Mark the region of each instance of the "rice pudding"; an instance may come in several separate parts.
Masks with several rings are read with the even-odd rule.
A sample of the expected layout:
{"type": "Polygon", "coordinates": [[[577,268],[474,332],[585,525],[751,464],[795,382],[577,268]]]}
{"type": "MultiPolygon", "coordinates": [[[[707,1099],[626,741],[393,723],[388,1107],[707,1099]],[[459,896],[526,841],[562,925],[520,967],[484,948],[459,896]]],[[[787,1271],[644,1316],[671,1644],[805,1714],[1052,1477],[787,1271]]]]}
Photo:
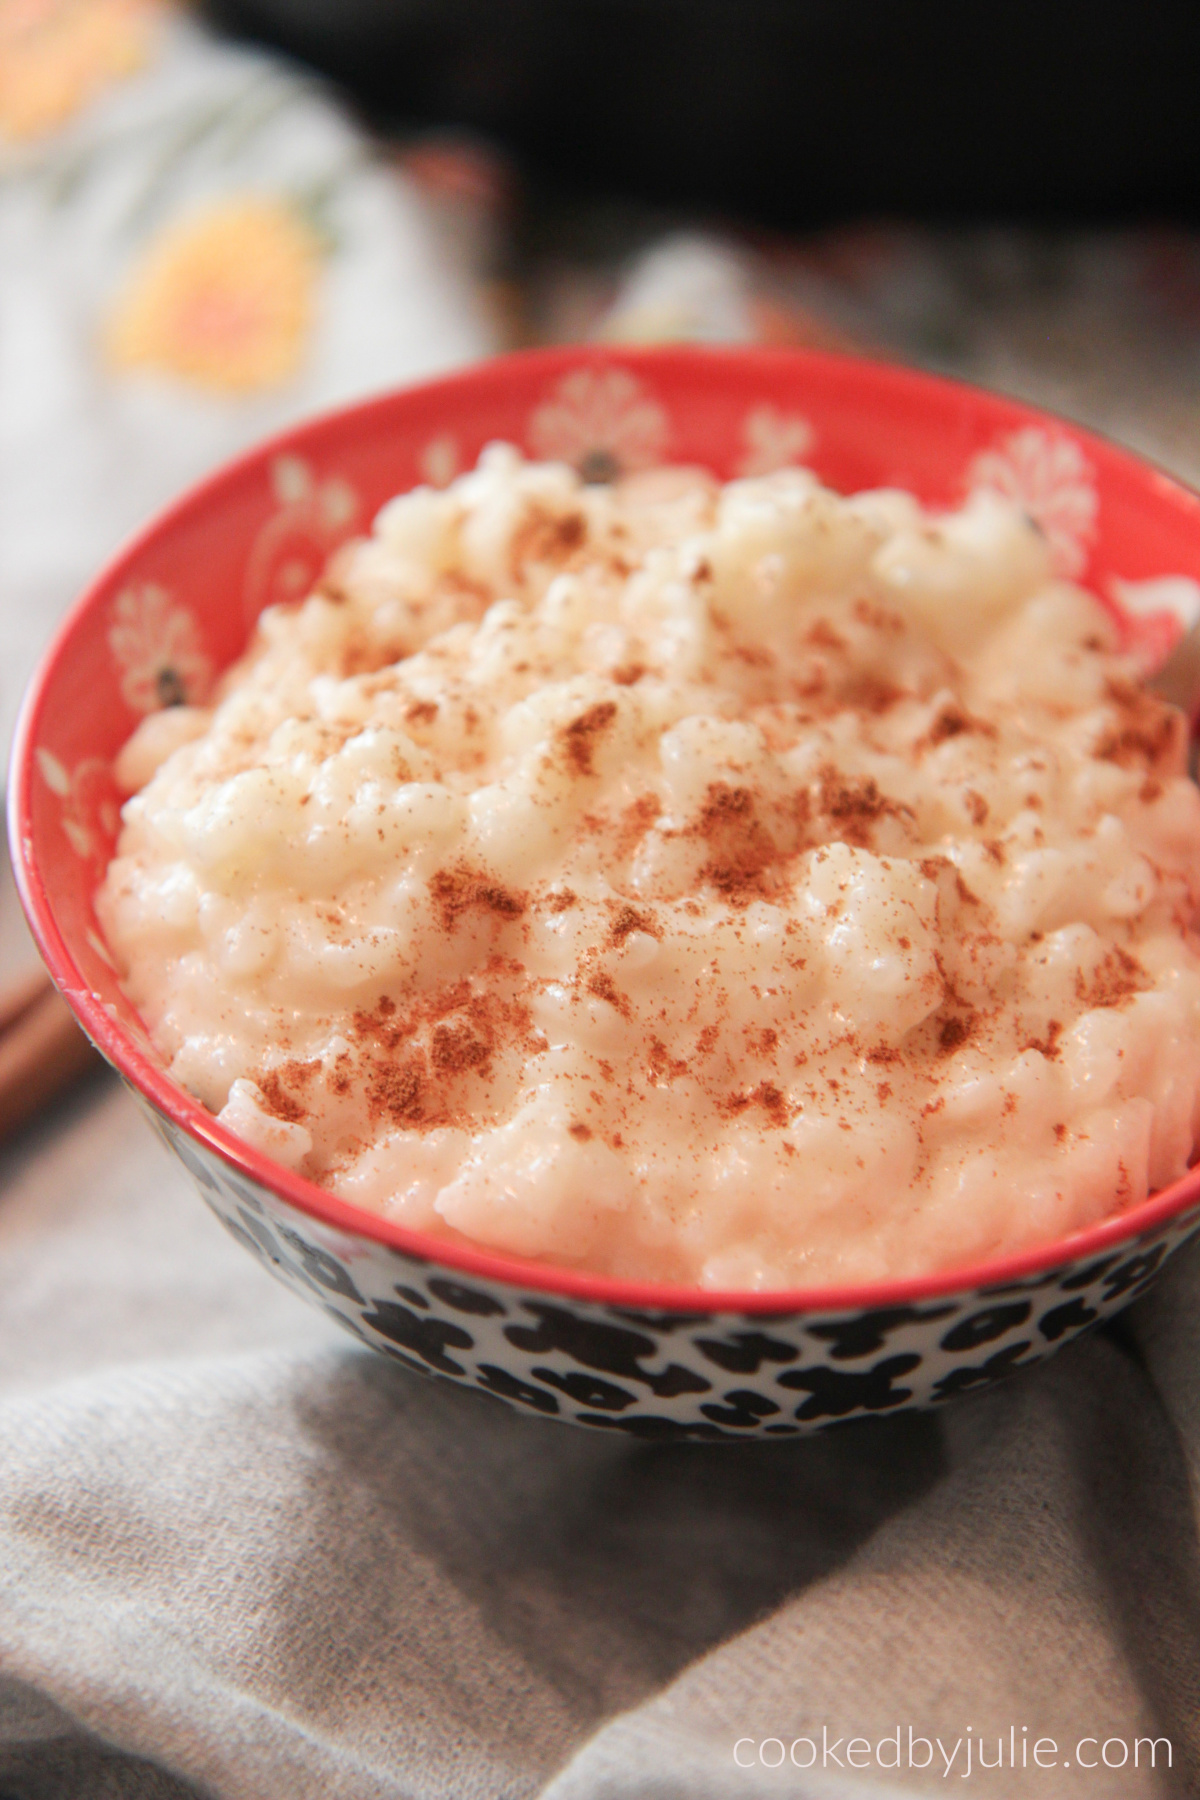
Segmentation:
{"type": "Polygon", "coordinates": [[[1100,601],[1051,575],[1045,542],[1022,513],[987,492],[938,515],[898,490],[838,496],[801,469],[723,485],[700,468],[661,468],[602,488],[497,444],[445,492],[420,488],[385,505],[370,535],[338,553],[310,598],[268,611],[208,708],[176,707],[147,717],[116,760],[126,802],[120,841],[95,905],[122,978],[171,1074],[244,1140],[350,1201],[414,1228],[600,1272],[734,1290],[921,1275],[1036,1245],[1130,1206],[1182,1175],[1194,1150],[1200,1094],[1200,794],[1186,778],[1184,720],[1139,686],[1100,601]]]}

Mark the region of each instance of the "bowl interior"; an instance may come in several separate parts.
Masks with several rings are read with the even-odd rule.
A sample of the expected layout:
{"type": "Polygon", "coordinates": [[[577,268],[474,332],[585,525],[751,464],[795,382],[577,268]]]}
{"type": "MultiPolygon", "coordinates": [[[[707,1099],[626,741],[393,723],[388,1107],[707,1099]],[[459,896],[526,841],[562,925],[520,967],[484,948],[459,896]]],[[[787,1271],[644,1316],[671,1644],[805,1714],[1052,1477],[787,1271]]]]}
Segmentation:
{"type": "MultiPolygon", "coordinates": [[[[92,897],[112,850],[119,821],[110,761],[144,713],[182,699],[201,699],[214,674],[236,657],[264,606],[304,595],[337,545],[365,530],[385,499],[422,481],[444,485],[494,439],[508,439],[530,454],[568,459],[590,480],[670,461],[703,464],[724,479],[802,461],[838,490],[901,486],[932,507],[959,504],[974,486],[992,486],[1018,499],[1046,533],[1057,569],[1094,590],[1148,655],[1165,648],[1200,608],[1200,498],[1151,467],[1080,430],[998,397],[896,368],[818,354],[689,350],[614,352],[571,349],[508,358],[320,418],[263,445],[190,491],[122,551],[82,597],[52,643],[26,698],[14,748],[9,813],[18,883],[46,961],[90,1036],[128,1079],[174,1120],[312,1214],[447,1262],[519,1272],[526,1282],[633,1299],[635,1285],[601,1281],[481,1252],[477,1258],[350,1208],[239,1145],[166,1076],[117,981],[93,917],[92,897]]],[[[1133,1213],[1071,1240],[1072,1250],[1127,1236],[1194,1201],[1199,1171],[1133,1213]]],[[[968,1273],[998,1279],[1051,1263],[1063,1245],[968,1273]]],[[[636,1285],[660,1304],[712,1306],[716,1295],[636,1285]]],[[[904,1292],[932,1292],[947,1282],[903,1283],[904,1292]]],[[[731,1296],[738,1306],[761,1309],[767,1296],[731,1296]]],[[[900,1294],[898,1284],[841,1299],[900,1294]]],[[[797,1296],[772,1295],[776,1308],[797,1296]]]]}

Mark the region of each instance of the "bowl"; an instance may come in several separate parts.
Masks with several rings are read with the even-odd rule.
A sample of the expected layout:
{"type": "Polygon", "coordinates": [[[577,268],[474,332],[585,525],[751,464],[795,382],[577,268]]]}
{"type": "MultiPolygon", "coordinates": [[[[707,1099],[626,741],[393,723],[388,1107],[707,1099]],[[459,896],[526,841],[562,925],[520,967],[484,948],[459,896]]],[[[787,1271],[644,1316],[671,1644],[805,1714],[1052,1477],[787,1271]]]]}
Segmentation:
{"type": "Polygon", "coordinates": [[[539,1415],[653,1439],[779,1438],[975,1391],[1049,1353],[1142,1293],[1170,1254],[1200,1225],[1200,1167],[1133,1209],[1039,1249],[934,1276],[831,1289],[725,1293],[591,1276],[413,1232],[338,1199],[239,1142],[167,1074],[119,987],[91,907],[119,825],[110,761],[144,713],[191,696],[236,656],[264,605],[303,596],[333,549],[366,526],[386,498],[423,480],[444,484],[494,438],[573,462],[589,480],[666,460],[702,463],[724,478],[803,460],[836,489],[903,486],[931,506],[954,504],[979,482],[1017,497],[1046,533],[1057,569],[1094,589],[1149,658],[1164,650],[1200,602],[1200,499],[1160,472],[1079,429],[995,396],[897,368],[823,354],[685,349],[643,351],[559,350],[514,356],[312,420],[253,450],[194,488],[127,545],[81,598],[51,643],[25,699],[11,760],[9,822],[18,887],[46,963],[87,1034],[120,1074],[226,1229],[290,1288],[404,1367],[483,1390],[539,1415]]]}

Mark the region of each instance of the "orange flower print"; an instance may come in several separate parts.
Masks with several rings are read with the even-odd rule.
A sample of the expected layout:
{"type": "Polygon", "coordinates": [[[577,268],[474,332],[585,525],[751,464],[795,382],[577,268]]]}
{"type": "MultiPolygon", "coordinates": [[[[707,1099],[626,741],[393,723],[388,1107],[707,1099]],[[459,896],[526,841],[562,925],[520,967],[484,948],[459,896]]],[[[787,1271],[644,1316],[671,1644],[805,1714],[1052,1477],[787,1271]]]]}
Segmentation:
{"type": "Polygon", "coordinates": [[[178,376],[200,386],[233,394],[279,385],[300,367],[312,325],[320,249],[317,235],[287,202],[245,195],[219,203],[170,226],[153,242],[135,269],[110,318],[106,338],[108,357],[117,368],[142,367],[178,376]]]}
{"type": "Polygon", "coordinates": [[[158,7],[153,0],[0,0],[0,138],[23,140],[40,137],[66,121],[111,82],[137,70],[146,60],[158,7]]]}

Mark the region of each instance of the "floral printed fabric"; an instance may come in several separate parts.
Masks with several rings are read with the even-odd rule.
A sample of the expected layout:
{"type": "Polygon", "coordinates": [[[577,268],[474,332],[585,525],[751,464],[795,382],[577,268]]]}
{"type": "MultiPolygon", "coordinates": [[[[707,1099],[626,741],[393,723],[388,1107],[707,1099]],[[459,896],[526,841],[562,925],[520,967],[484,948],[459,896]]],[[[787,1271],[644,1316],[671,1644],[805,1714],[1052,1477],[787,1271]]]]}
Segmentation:
{"type": "Polygon", "coordinates": [[[157,5],[154,0],[8,0],[0,10],[0,136],[15,141],[40,138],[62,124],[108,85],[142,66],[152,50],[157,5]]]}
{"type": "Polygon", "coordinates": [[[356,130],[324,88],[266,55],[217,41],[190,20],[141,0],[3,0],[0,10],[0,730],[7,745],[24,681],[56,618],[125,535],[211,465],[298,416],[474,358],[496,347],[469,280],[442,245],[415,185],[356,130]]]}

